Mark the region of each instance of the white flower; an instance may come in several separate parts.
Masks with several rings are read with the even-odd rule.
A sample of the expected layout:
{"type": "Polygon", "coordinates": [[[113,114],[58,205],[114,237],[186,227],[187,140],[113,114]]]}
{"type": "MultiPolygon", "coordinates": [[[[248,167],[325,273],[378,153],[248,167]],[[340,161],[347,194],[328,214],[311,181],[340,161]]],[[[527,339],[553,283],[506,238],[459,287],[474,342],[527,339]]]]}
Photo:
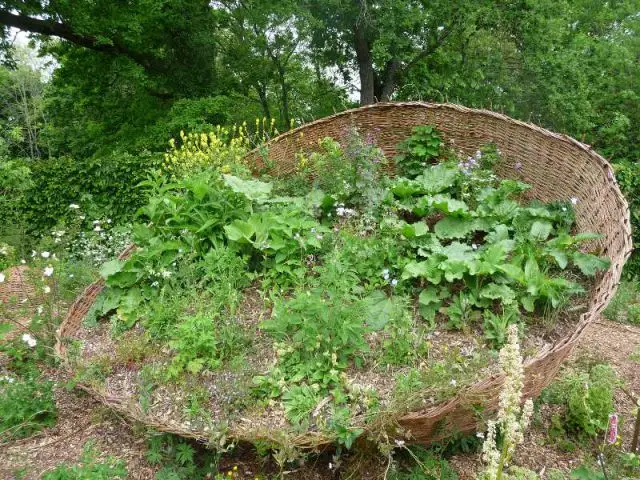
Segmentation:
{"type": "Polygon", "coordinates": [[[471,245],[473,250],[477,250],[478,246],[478,245],[474,243],[471,245]]]}
{"type": "Polygon", "coordinates": [[[450,385],[455,386],[457,386],[457,381],[455,379],[451,379],[450,384],[450,385]]]}
{"type": "Polygon", "coordinates": [[[316,238],[319,240],[322,240],[323,239],[323,235],[319,234],[317,236],[316,234],[316,238]]]}
{"type": "Polygon", "coordinates": [[[38,305],[37,310],[38,315],[42,315],[42,314],[44,310],[43,306],[39,306],[38,305]]]}
{"type": "Polygon", "coordinates": [[[398,280],[397,279],[393,279],[391,282],[391,286],[393,287],[397,286],[398,282],[398,280]]]}
{"type": "Polygon", "coordinates": [[[34,250],[32,250],[31,256],[32,258],[36,256],[37,254],[38,253],[34,250]]]}
{"type": "Polygon", "coordinates": [[[2,283],[5,281],[5,277],[6,278],[4,273],[0,272],[0,283],[2,283]]]}
{"type": "Polygon", "coordinates": [[[476,435],[477,438],[484,439],[484,433],[482,432],[477,432],[476,435]]]}
{"type": "Polygon", "coordinates": [[[107,224],[111,224],[112,222],[112,221],[109,217],[106,221],[107,224]]]}
{"type": "Polygon", "coordinates": [[[74,278],[74,274],[69,274],[69,278],[74,278]]]}
{"type": "Polygon", "coordinates": [[[400,440],[396,439],[395,442],[397,446],[402,448],[403,447],[405,446],[405,442],[404,440],[400,440]]]}
{"type": "Polygon", "coordinates": [[[47,294],[51,292],[51,288],[49,286],[45,286],[44,289],[44,293],[47,294]]]}
{"type": "Polygon", "coordinates": [[[69,205],[69,208],[72,209],[76,210],[80,208],[80,206],[76,204],[73,203],[69,205]]]}
{"type": "Polygon", "coordinates": [[[36,346],[38,344],[37,343],[36,339],[29,334],[27,333],[26,333],[22,335],[22,339],[28,346],[32,348],[36,346]]]}
{"type": "Polygon", "coordinates": [[[99,225],[101,223],[100,220],[95,220],[91,223],[94,225],[99,225]]]}
{"type": "Polygon", "coordinates": [[[51,277],[54,271],[54,268],[50,265],[46,267],[43,272],[43,275],[47,277],[51,277]]]}
{"type": "Polygon", "coordinates": [[[93,230],[96,232],[98,232],[102,231],[102,228],[98,225],[96,225],[93,230]]]}
{"type": "Polygon", "coordinates": [[[163,270],[162,272],[161,270],[161,276],[164,278],[170,278],[172,274],[172,272],[167,270],[163,270]]]}
{"type": "Polygon", "coordinates": [[[577,205],[578,201],[578,198],[576,197],[571,197],[570,200],[572,204],[573,205],[577,205]]]}
{"type": "Polygon", "coordinates": [[[21,264],[26,264],[26,260],[25,259],[21,259],[21,264]]]}
{"type": "Polygon", "coordinates": [[[47,259],[45,258],[49,258],[51,254],[47,251],[43,251],[41,254],[41,257],[47,259]]]}

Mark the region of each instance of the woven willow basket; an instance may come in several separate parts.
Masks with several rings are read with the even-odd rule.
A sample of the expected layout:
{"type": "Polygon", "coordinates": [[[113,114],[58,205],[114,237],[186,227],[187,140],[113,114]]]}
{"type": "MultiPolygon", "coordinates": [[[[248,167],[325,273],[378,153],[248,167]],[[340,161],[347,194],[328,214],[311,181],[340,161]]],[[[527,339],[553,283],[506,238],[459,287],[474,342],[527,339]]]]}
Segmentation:
{"type": "MultiPolygon", "coordinates": [[[[412,127],[432,123],[442,132],[446,142],[460,152],[471,154],[484,144],[494,142],[501,151],[504,160],[497,173],[502,177],[518,178],[532,185],[531,196],[543,201],[576,198],[577,230],[602,233],[604,237],[588,246],[611,259],[611,268],[598,277],[590,294],[587,309],[573,333],[526,362],[525,397],[535,397],[549,383],[571,351],[587,326],[606,306],[614,294],[625,261],[631,251],[631,232],[628,206],[616,183],[610,164],[589,147],[571,138],[488,111],[471,109],[454,105],[411,102],[379,104],[347,111],[313,122],[274,138],[266,147],[248,154],[249,163],[258,169],[267,167],[279,175],[285,175],[295,168],[295,153],[302,150],[309,152],[316,150],[320,139],[331,137],[339,141],[346,138],[355,126],[363,137],[371,137],[390,160],[395,156],[397,144],[411,134],[412,127]]],[[[409,432],[414,442],[429,443],[456,433],[474,431],[479,425],[477,410],[479,406],[487,416],[497,409],[499,391],[504,380],[500,375],[488,378],[479,378],[477,383],[460,391],[455,397],[431,407],[400,416],[398,423],[409,432]]],[[[160,424],[145,416],[134,400],[109,397],[86,386],[84,388],[108,405],[133,419],[160,430],[205,441],[209,438],[205,432],[186,430],[178,424],[160,424]]],[[[97,281],[86,289],[73,304],[59,330],[58,353],[64,361],[66,354],[63,339],[76,335],[84,317],[103,288],[103,281],[97,281]]],[[[310,433],[286,440],[300,447],[316,446],[329,441],[317,433],[310,433]]],[[[255,440],[257,436],[231,431],[228,436],[240,440],[255,440]]],[[[129,256],[130,248],[121,257],[129,256]]]]}

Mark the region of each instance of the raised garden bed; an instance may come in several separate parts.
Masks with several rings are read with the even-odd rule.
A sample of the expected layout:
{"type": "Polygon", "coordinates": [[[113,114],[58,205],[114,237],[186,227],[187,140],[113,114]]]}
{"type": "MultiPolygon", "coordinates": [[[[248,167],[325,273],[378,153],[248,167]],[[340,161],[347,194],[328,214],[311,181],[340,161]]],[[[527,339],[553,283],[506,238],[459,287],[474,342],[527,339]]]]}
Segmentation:
{"type": "Polygon", "coordinates": [[[263,445],[311,448],[334,442],[348,447],[359,437],[382,443],[401,441],[429,442],[475,430],[495,410],[502,379],[494,358],[509,323],[521,324],[526,365],[525,397],[535,396],[549,382],[584,330],[610,300],[631,247],[628,209],[607,162],[588,147],[572,139],[493,113],[449,105],[403,103],[384,104],[348,111],[288,132],[246,156],[242,165],[224,165],[170,184],[157,181],[156,194],[143,214],[148,225],[136,229],[137,244],[101,270],[105,278],[88,287],[71,308],[59,331],[58,353],[74,372],[80,385],[120,412],[155,428],[219,444],[232,440],[246,440],[263,445]],[[251,181],[243,172],[244,165],[260,178],[251,181]]]}

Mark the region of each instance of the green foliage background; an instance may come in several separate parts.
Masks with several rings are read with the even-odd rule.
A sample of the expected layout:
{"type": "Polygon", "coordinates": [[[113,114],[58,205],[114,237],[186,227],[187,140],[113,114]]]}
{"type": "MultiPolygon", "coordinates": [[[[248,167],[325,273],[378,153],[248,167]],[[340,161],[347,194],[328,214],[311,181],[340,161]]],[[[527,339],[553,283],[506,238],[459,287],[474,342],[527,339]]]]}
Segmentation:
{"type": "MultiPolygon", "coordinates": [[[[213,3],[187,0],[142,1],[124,5],[105,0],[90,2],[0,0],[0,72],[0,161],[12,169],[25,165],[18,189],[7,174],[0,176],[0,190],[5,197],[0,202],[3,237],[11,227],[37,236],[66,218],[68,203],[86,201],[95,214],[124,222],[141,204],[143,195],[135,186],[158,165],[154,153],[165,152],[169,138],[177,138],[180,131],[209,131],[215,124],[233,125],[263,117],[281,130],[357,105],[380,100],[419,100],[456,103],[493,109],[573,136],[589,144],[617,164],[617,175],[632,207],[634,227],[638,227],[637,159],[640,155],[640,61],[640,6],[636,0],[605,2],[597,0],[492,0],[417,2],[412,0],[314,1],[225,0],[213,3]],[[32,32],[36,50],[12,46],[10,26],[32,32]]],[[[628,270],[632,276],[639,269],[634,261],[628,270]]]]}

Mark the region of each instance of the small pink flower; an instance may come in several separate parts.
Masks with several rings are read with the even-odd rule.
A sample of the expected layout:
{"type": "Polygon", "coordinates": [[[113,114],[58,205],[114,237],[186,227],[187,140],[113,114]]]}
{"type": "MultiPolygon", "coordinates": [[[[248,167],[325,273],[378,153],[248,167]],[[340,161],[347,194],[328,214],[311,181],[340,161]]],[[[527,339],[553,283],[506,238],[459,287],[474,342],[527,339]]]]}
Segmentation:
{"type": "Polygon", "coordinates": [[[618,414],[611,414],[609,417],[609,427],[607,437],[607,441],[610,445],[616,442],[618,433],[618,414]]]}

